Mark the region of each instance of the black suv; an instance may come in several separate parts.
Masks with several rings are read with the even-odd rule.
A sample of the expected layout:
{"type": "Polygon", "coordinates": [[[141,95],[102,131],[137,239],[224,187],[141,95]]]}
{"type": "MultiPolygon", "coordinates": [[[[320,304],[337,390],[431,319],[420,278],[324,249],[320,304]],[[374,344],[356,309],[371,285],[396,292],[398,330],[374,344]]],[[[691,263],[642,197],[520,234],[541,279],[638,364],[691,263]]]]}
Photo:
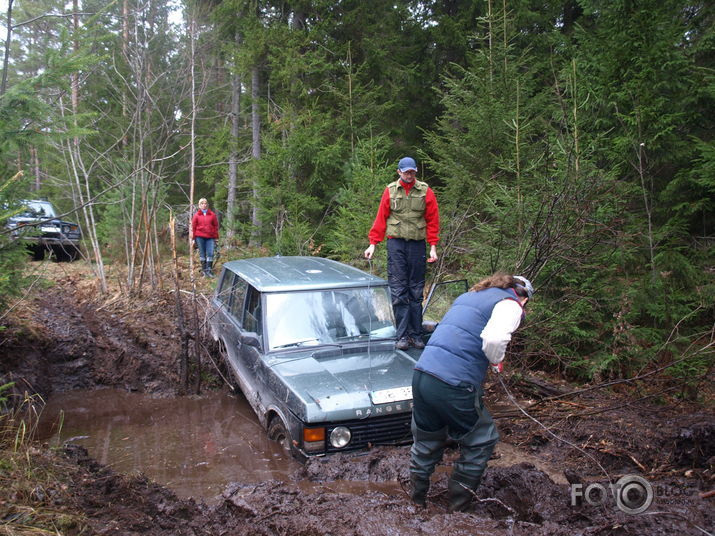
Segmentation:
{"type": "Polygon", "coordinates": [[[60,220],[52,204],[45,200],[26,200],[21,203],[25,210],[8,219],[7,225],[12,231],[13,237],[26,241],[35,260],[42,260],[48,250],[53,252],[57,260],[73,261],[79,256],[80,241],[82,236],[80,226],[76,223],[60,220]]]}

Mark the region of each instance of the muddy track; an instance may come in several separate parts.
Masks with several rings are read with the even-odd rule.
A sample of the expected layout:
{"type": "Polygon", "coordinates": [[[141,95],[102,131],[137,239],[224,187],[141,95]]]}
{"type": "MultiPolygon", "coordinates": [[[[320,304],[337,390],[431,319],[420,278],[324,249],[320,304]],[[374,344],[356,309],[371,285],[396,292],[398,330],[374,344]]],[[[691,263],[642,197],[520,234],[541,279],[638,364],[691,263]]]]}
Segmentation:
{"type": "MultiPolygon", "coordinates": [[[[141,477],[117,474],[93,461],[81,447],[67,446],[61,454],[70,481],[69,492],[54,499],[53,507],[83,513],[88,523],[83,534],[160,535],[257,534],[314,535],[477,534],[554,535],[701,534],[715,531],[713,500],[699,496],[715,487],[715,418],[706,410],[682,406],[654,406],[646,401],[635,403],[613,393],[597,392],[534,409],[533,414],[557,435],[580,447],[579,451],[558,440],[534,422],[514,415],[512,406],[498,383],[487,384],[487,397],[495,412],[504,448],[498,448],[478,492],[473,514],[447,514],[446,478],[458,453],[449,450],[434,478],[427,510],[418,509],[408,500],[409,456],[408,448],[378,448],[368,451],[313,459],[299,468],[288,482],[269,481],[258,485],[237,482],[229,484],[215,507],[179,498],[170,490],[141,477]],[[609,483],[591,456],[615,479],[630,473],[644,474],[657,492],[651,508],[644,514],[628,515],[611,503],[593,506],[581,500],[571,505],[571,484],[609,483]],[[342,491],[341,481],[373,483],[360,493],[342,491]]],[[[30,328],[8,330],[0,348],[0,382],[15,379],[18,391],[28,390],[47,395],[53,392],[109,386],[161,396],[174,396],[178,386],[177,359],[179,348],[173,316],[174,308],[170,293],[131,301],[118,297],[100,302],[82,274],[58,276],[56,285],[36,296],[30,328]]],[[[507,381],[508,387],[524,405],[534,396],[515,378],[507,381]]]]}
{"type": "Polygon", "coordinates": [[[38,393],[45,397],[56,391],[113,387],[165,396],[174,395],[178,384],[177,363],[179,348],[173,314],[174,305],[169,296],[159,294],[149,299],[97,301],[96,295],[83,288],[83,280],[77,276],[66,276],[34,298],[33,330],[29,333],[17,333],[0,348],[0,379],[12,379],[18,382],[17,389],[38,393]]]}

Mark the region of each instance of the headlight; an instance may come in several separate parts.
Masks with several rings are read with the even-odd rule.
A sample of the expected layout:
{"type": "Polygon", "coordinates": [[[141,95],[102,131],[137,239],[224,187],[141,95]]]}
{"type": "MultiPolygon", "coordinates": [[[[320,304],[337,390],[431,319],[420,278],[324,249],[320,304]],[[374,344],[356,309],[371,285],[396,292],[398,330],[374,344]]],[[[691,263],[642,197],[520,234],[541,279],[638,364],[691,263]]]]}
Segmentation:
{"type": "Polygon", "coordinates": [[[331,445],[335,448],[343,448],[350,442],[351,438],[351,434],[350,430],[346,427],[342,426],[338,426],[331,431],[329,440],[331,445]]]}

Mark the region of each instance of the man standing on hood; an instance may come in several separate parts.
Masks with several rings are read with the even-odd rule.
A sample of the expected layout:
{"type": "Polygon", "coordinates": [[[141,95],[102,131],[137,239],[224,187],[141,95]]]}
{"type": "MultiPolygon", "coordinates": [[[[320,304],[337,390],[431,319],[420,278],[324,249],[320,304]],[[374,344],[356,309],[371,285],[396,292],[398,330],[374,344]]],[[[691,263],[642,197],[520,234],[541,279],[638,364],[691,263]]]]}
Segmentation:
{"type": "Polygon", "coordinates": [[[363,254],[368,260],[373,257],[376,245],[387,235],[388,279],[397,328],[397,349],[406,350],[411,346],[420,349],[424,348],[422,337],[422,305],[426,266],[426,255],[425,240],[430,244],[429,263],[437,260],[436,244],[439,240],[439,212],[435,194],[425,182],[416,180],[417,168],[415,160],[406,156],[399,161],[397,172],[400,179],[389,184],[384,190],[376,217],[369,233],[370,244],[363,254]]]}

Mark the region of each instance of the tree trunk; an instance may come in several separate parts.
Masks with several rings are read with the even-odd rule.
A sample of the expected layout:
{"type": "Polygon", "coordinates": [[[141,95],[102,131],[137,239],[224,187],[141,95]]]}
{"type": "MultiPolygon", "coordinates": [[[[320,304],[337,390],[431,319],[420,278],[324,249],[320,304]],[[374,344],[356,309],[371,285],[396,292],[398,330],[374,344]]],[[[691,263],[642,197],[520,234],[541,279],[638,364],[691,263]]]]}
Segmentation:
{"type": "Polygon", "coordinates": [[[34,145],[29,147],[31,159],[31,163],[33,167],[34,171],[34,191],[39,191],[41,186],[41,180],[39,159],[37,149],[34,145]]]}
{"type": "MultiPolygon", "coordinates": [[[[229,169],[226,222],[226,240],[230,244],[234,236],[234,227],[236,196],[238,157],[238,136],[239,132],[241,77],[237,67],[234,62],[235,71],[232,77],[231,127],[231,150],[229,158],[229,169]]],[[[235,41],[237,54],[241,44],[241,38],[239,32],[236,30],[235,41]]]]}
{"type": "MultiPolygon", "coordinates": [[[[251,90],[252,104],[252,157],[255,162],[261,158],[261,146],[260,115],[258,98],[259,94],[260,75],[257,63],[252,69],[252,86],[251,90]]],[[[259,203],[258,180],[254,172],[253,182],[252,230],[249,245],[256,246],[260,246],[260,228],[259,203]]]]}
{"type": "Polygon", "coordinates": [[[7,86],[7,74],[8,68],[12,34],[12,7],[15,0],[8,0],[8,5],[6,21],[6,31],[7,29],[5,48],[3,63],[3,68],[2,81],[0,84],[0,96],[5,93],[7,86]]]}
{"type": "Polygon", "coordinates": [[[175,301],[177,324],[180,339],[179,370],[180,383],[179,392],[180,395],[186,394],[188,383],[188,364],[189,334],[186,328],[183,308],[179,278],[179,270],[176,246],[175,225],[175,220],[172,212],[169,221],[172,251],[172,255],[174,267],[174,279],[175,301]]]}
{"type": "MultiPolygon", "coordinates": [[[[105,294],[108,290],[101,251],[97,234],[93,206],[91,202],[92,198],[89,183],[89,175],[82,158],[79,137],[75,136],[71,141],[69,153],[72,163],[72,167],[77,190],[78,199],[75,200],[75,206],[82,206],[85,223],[85,230],[90,242],[94,259],[93,270],[99,282],[101,294],[105,294]]],[[[79,74],[74,72],[71,76],[71,105],[72,113],[76,116],[79,112],[79,74]]],[[[74,33],[73,46],[75,52],[79,51],[79,44],[77,36],[79,31],[78,0],[73,0],[73,29],[74,33]]],[[[78,126],[75,118],[74,125],[78,126]]]]}
{"type": "MultiPolygon", "coordinates": [[[[128,0],[124,0],[122,10],[123,17],[122,24],[122,54],[125,59],[129,57],[129,13],[128,0]]],[[[128,99],[126,86],[122,90],[122,118],[126,121],[128,113],[128,99]]],[[[122,137],[122,148],[126,150],[128,143],[128,139],[126,133],[122,137]]]]}

